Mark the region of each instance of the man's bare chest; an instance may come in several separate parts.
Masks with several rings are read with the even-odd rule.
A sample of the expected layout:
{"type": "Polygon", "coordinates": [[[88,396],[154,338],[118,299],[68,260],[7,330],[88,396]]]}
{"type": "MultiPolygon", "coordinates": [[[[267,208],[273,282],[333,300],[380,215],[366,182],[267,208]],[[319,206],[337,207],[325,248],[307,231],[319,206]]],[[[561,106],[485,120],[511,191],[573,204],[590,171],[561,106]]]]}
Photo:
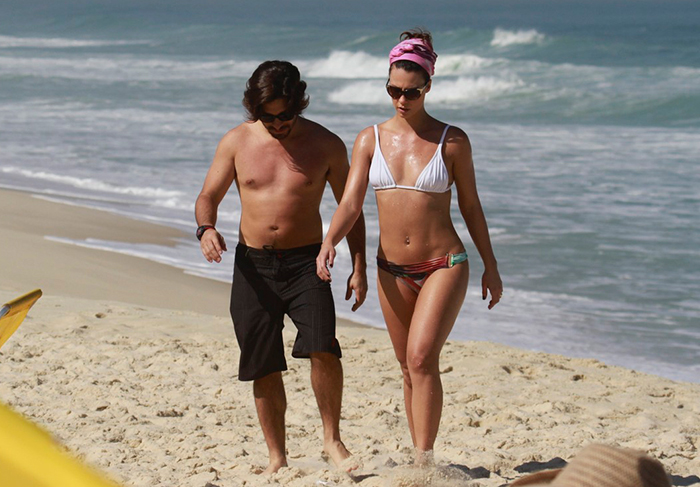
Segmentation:
{"type": "Polygon", "coordinates": [[[328,169],[328,163],[321,154],[308,151],[297,151],[292,155],[286,152],[265,150],[258,150],[245,153],[235,158],[237,181],[241,188],[258,189],[273,187],[280,189],[299,189],[325,186],[328,169]]]}

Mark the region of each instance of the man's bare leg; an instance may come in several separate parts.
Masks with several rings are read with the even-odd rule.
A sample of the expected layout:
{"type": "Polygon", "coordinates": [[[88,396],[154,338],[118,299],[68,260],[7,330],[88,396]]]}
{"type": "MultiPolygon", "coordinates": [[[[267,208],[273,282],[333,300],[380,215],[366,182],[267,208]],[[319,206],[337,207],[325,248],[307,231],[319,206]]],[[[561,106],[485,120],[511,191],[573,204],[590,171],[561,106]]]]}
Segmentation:
{"type": "Polygon", "coordinates": [[[351,455],[340,438],[339,425],[342,400],[343,376],[342,366],[338,357],[331,353],[311,353],[311,381],[321,416],[324,432],[324,451],[338,468],[345,468],[349,471],[356,469],[358,465],[347,465],[346,461],[351,455]]]}
{"type": "Polygon", "coordinates": [[[285,423],[286,397],[281,372],[276,372],[254,381],[254,394],[257,413],[269,452],[269,465],[263,473],[268,475],[276,472],[281,468],[287,465],[285,446],[285,423]]]}

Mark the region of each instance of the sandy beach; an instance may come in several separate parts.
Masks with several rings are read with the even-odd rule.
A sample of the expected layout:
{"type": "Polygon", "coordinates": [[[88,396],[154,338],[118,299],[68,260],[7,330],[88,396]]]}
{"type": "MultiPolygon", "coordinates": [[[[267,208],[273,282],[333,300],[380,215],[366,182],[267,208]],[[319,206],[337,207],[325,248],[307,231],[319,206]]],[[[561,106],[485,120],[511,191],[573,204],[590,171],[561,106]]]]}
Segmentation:
{"type": "MultiPolygon", "coordinates": [[[[70,451],[126,486],[172,486],[217,487],[266,485],[305,486],[323,485],[402,486],[501,486],[544,463],[555,466],[557,458],[568,460],[587,443],[600,442],[641,449],[662,461],[676,486],[700,485],[700,384],[678,382],[586,359],[531,352],[492,343],[447,341],[441,358],[445,396],[443,416],[435,453],[438,469],[421,472],[410,467],[410,439],[403,408],[400,373],[386,332],[340,320],[338,337],[344,350],[345,383],[341,429],[346,445],[364,464],[353,479],[327,464],[322,458],[321,425],[309,380],[309,363],[289,358],[290,370],[284,374],[288,397],[287,430],[290,465],[268,479],[257,475],[268,458],[252,400],[251,384],[237,381],[238,350],[228,314],[229,285],[193,276],[171,267],[133,257],[46,240],[45,236],[168,244],[189,236],[172,229],[95,210],[46,201],[24,193],[0,189],[0,303],[39,287],[45,294],[0,353],[0,400],[49,430],[70,451]]],[[[295,332],[289,324],[285,339],[291,343],[295,332]]]]}

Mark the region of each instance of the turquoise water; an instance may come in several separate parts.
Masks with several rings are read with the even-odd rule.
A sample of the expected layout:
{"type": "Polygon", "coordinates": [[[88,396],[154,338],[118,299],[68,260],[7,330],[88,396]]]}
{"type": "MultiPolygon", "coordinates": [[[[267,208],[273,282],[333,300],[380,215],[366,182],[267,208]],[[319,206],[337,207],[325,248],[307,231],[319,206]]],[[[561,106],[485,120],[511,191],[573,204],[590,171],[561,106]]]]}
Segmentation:
{"type": "MultiPolygon", "coordinates": [[[[432,114],[467,131],[472,139],[479,187],[506,287],[504,302],[488,313],[479,296],[480,261],[471,243],[472,286],[451,338],[495,341],[525,348],[598,359],[681,380],[700,381],[700,194],[700,3],[687,1],[655,2],[498,1],[482,2],[355,2],[345,5],[316,1],[288,3],[206,1],[202,2],[121,2],[88,1],[4,3],[0,10],[0,186],[29,190],[49,198],[100,208],[193,231],[193,204],[220,136],[244,119],[240,102],[246,77],[265,58],[285,58],[297,63],[308,83],[312,102],[306,114],[339,134],[350,148],[358,131],[393,114],[384,87],[387,54],[401,30],[422,24],[433,31],[439,59],[427,107],[432,114]]],[[[231,256],[219,267],[202,261],[195,240],[182,241],[175,249],[92,241],[67,242],[138,255],[216,279],[230,280],[231,256]]],[[[354,315],[337,288],[339,314],[376,326],[383,326],[373,287],[368,302],[354,315]]],[[[230,243],[236,241],[239,206],[234,190],[222,205],[221,226],[230,243]]],[[[369,257],[377,246],[376,208],[371,194],[366,201],[369,257]]],[[[327,224],[335,206],[329,190],[321,211],[327,224]]],[[[340,276],[348,271],[347,252],[341,245],[340,276]]],[[[467,229],[459,222],[459,233],[468,241],[467,229]]]]}

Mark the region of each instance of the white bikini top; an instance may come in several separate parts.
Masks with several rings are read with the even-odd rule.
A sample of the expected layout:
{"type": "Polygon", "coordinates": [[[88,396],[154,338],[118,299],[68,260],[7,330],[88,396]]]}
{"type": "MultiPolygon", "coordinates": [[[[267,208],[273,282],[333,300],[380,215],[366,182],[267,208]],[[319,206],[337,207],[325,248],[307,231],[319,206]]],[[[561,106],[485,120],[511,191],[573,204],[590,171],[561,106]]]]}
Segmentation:
{"type": "Polygon", "coordinates": [[[381,151],[378,129],[377,125],[374,125],[375,138],[376,142],[369,173],[369,181],[375,190],[394,189],[394,188],[415,190],[424,192],[439,193],[443,193],[449,191],[450,187],[449,176],[442,154],[442,147],[449,125],[446,126],[440,139],[436,152],[418,177],[414,186],[397,185],[395,181],[388,165],[381,151]]]}

